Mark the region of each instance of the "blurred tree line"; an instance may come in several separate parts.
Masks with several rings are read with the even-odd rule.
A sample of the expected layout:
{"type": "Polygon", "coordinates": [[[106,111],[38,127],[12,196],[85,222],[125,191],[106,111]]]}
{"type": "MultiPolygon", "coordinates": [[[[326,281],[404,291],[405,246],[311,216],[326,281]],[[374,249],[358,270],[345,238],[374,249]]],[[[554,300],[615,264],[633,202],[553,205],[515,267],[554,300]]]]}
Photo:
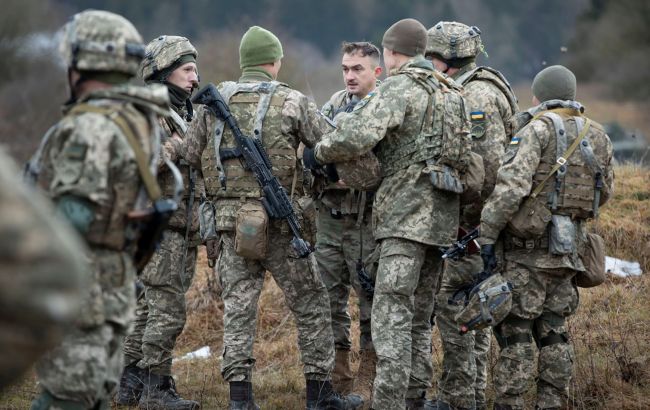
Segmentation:
{"type": "Polygon", "coordinates": [[[382,34],[388,26],[401,18],[414,17],[430,28],[439,20],[455,20],[480,27],[488,56],[479,56],[479,63],[500,69],[513,83],[528,81],[545,65],[567,63],[575,70],[581,81],[590,80],[611,85],[612,93],[622,98],[647,98],[650,87],[648,65],[650,41],[650,2],[643,0],[499,0],[371,0],[312,2],[297,0],[241,0],[234,2],[223,0],[5,0],[0,18],[0,132],[0,143],[8,144],[13,154],[23,161],[33,152],[46,128],[60,116],[59,105],[67,99],[66,77],[62,62],[58,59],[56,30],[74,13],[89,8],[105,9],[122,14],[133,22],[147,41],[162,33],[188,36],[199,51],[199,67],[202,83],[236,79],[239,75],[238,46],[241,35],[250,25],[260,25],[270,29],[282,40],[285,54],[279,80],[287,82],[322,104],[335,91],[341,87],[339,47],[342,41],[369,40],[380,46],[382,34]]]}

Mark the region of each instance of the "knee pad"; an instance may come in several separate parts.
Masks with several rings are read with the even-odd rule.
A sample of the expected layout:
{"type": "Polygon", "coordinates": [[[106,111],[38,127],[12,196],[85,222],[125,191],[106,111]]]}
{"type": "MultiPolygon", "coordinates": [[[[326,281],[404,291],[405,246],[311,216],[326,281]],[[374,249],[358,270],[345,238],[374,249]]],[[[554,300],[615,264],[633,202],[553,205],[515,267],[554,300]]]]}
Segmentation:
{"type": "Polygon", "coordinates": [[[551,327],[550,331],[547,331],[542,328],[541,323],[534,326],[533,334],[536,344],[539,349],[556,344],[563,343],[568,343],[569,339],[569,336],[567,332],[560,332],[559,330],[565,326],[565,317],[549,312],[545,312],[536,320],[539,322],[546,322],[551,327]]]}

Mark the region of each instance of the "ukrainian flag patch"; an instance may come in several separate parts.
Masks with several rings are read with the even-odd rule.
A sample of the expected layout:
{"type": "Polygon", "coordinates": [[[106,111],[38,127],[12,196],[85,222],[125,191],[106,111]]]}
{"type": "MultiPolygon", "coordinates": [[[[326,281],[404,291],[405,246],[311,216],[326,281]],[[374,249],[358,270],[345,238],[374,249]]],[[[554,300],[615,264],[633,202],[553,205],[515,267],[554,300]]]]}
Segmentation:
{"type": "Polygon", "coordinates": [[[510,145],[518,145],[521,139],[520,137],[516,137],[516,136],[511,139],[510,145]]]}
{"type": "Polygon", "coordinates": [[[470,119],[473,121],[481,121],[485,119],[485,113],[481,111],[477,111],[475,112],[471,112],[470,115],[470,119]]]}
{"type": "Polygon", "coordinates": [[[371,98],[375,95],[375,91],[373,91],[369,93],[355,105],[353,111],[356,111],[361,108],[365,106],[371,98]]]}

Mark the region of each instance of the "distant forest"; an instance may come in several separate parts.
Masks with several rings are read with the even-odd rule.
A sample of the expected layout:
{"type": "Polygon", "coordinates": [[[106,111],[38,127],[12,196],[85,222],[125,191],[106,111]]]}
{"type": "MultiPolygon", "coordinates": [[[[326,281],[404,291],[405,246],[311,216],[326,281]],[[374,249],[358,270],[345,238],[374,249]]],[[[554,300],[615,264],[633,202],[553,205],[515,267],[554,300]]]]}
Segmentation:
{"type": "Polygon", "coordinates": [[[650,1],[644,0],[365,0],[346,1],[256,0],[225,1],[220,0],[3,0],[0,21],[0,119],[0,143],[7,143],[15,155],[23,159],[33,151],[43,131],[61,115],[56,103],[65,101],[67,87],[63,67],[58,57],[56,32],[71,15],[88,8],[103,9],[120,13],[132,21],[147,41],[161,34],[187,35],[199,51],[199,66],[202,82],[230,80],[238,78],[238,46],[241,36],[250,25],[260,25],[273,31],[283,42],[285,57],[279,79],[289,83],[321,104],[341,86],[339,49],[342,41],[369,40],[379,45],[384,31],[397,20],[408,17],[418,18],[427,28],[442,20],[455,20],[479,27],[488,56],[481,55],[477,62],[499,69],[514,84],[528,83],[539,70],[550,64],[566,64],[575,71],[581,83],[599,84],[609,98],[639,102],[650,101],[650,1]]]}

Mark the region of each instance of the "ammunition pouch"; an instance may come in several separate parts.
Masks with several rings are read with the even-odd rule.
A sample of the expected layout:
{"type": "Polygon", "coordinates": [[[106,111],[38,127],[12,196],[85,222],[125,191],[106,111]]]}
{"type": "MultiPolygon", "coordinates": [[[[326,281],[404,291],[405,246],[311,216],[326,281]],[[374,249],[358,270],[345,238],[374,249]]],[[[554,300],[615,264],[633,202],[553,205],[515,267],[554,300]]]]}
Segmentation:
{"type": "Polygon", "coordinates": [[[463,192],[463,185],[458,171],[455,169],[443,164],[436,164],[433,160],[428,160],[427,165],[422,172],[428,174],[431,182],[434,187],[440,190],[460,194],[463,192]]]}
{"type": "Polygon", "coordinates": [[[136,249],[133,256],[134,264],[138,273],[141,273],[157,249],[170,219],[177,208],[177,204],[174,200],[168,199],[159,199],[153,202],[153,206],[142,210],[133,211],[129,212],[127,218],[129,222],[135,229],[138,234],[136,241],[136,249]]]}
{"type": "Polygon", "coordinates": [[[246,259],[261,260],[265,258],[267,254],[268,242],[268,233],[269,217],[261,202],[257,201],[248,201],[240,207],[236,214],[235,237],[235,241],[234,245],[236,254],[246,259]]]}
{"type": "Polygon", "coordinates": [[[199,214],[199,229],[201,242],[204,244],[209,240],[217,238],[216,223],[215,217],[216,211],[213,203],[205,198],[203,198],[198,210],[199,214]]]}
{"type": "Polygon", "coordinates": [[[552,215],[551,222],[551,226],[549,236],[549,250],[552,255],[560,256],[572,254],[577,250],[576,243],[576,229],[574,223],[569,216],[559,215],[552,215]]]}

